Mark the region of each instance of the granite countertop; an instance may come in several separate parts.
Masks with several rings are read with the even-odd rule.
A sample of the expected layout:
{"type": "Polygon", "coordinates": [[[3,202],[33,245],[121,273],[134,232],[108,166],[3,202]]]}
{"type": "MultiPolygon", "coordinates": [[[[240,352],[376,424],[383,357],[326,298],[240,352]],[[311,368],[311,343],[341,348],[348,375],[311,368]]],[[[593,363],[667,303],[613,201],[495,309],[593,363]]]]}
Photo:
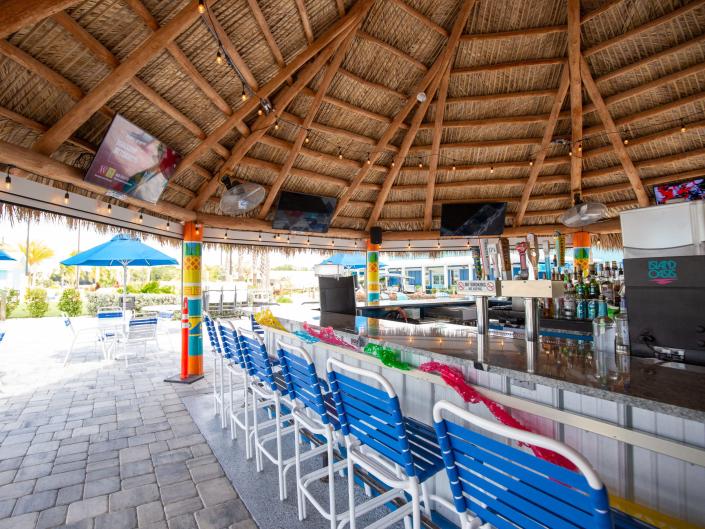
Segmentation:
{"type": "Polygon", "coordinates": [[[504,375],[516,381],[540,384],[692,420],[705,421],[705,367],[660,362],[654,359],[617,355],[608,373],[599,376],[591,342],[576,339],[543,337],[535,347],[509,331],[492,331],[486,339],[477,335],[475,327],[434,322],[415,324],[317,311],[299,307],[276,306],[271,310],[288,329],[299,330],[305,321],[312,325],[332,327],[340,337],[364,347],[367,342],[380,343],[402,351],[402,359],[416,366],[430,360],[504,375]]]}
{"type": "Polygon", "coordinates": [[[397,307],[414,307],[451,305],[449,306],[464,305],[474,305],[474,298],[471,297],[461,298],[442,297],[444,298],[415,299],[397,300],[381,300],[375,303],[365,302],[357,302],[357,309],[367,309],[397,307]]]}

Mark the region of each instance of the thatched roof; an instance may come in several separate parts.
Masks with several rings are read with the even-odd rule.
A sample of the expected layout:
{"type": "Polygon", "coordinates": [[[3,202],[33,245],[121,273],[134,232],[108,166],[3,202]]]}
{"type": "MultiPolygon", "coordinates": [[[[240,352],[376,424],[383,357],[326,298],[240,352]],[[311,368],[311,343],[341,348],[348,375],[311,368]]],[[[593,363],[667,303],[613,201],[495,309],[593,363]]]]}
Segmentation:
{"type": "Polygon", "coordinates": [[[279,189],[339,197],[333,233],[353,237],[378,224],[386,230],[434,235],[443,202],[500,200],[509,202],[508,224],[514,231],[550,232],[576,192],[609,205],[611,214],[649,203],[651,184],[705,175],[705,0],[309,0],[220,0],[207,2],[209,11],[199,16],[196,0],[34,0],[29,11],[22,0],[5,0],[0,21],[0,159],[49,182],[89,195],[97,190],[84,186],[78,170],[85,170],[116,112],[179,151],[184,158],[158,205],[132,204],[178,220],[198,218],[207,225],[267,231],[273,201],[279,189]],[[269,199],[244,219],[219,216],[218,199],[223,175],[267,185],[269,199]],[[215,60],[219,45],[213,31],[241,74],[215,60]],[[259,97],[272,101],[274,113],[257,115],[259,97]],[[70,168],[46,165],[46,155],[70,168]],[[419,91],[427,94],[427,102],[416,102],[419,91]],[[258,97],[240,98],[244,90],[258,97]]]}

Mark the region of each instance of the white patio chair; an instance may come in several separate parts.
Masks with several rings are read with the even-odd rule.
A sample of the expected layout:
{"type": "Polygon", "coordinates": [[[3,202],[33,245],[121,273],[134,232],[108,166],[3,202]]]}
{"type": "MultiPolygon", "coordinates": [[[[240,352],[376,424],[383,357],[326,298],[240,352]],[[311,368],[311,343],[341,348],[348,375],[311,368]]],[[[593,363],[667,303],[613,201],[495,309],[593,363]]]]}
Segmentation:
{"type": "Polygon", "coordinates": [[[100,344],[104,360],[108,360],[112,349],[117,338],[117,334],[107,331],[103,332],[100,327],[94,325],[86,326],[75,326],[68,314],[62,313],[64,324],[71,334],[71,342],[64,359],[63,366],[67,365],[73,352],[78,344],[84,344],[91,343],[95,346],[100,344]]]}
{"type": "Polygon", "coordinates": [[[124,359],[126,367],[128,366],[128,360],[130,356],[137,356],[137,352],[131,353],[127,351],[141,346],[143,349],[143,354],[146,358],[148,344],[152,343],[156,345],[157,349],[160,347],[157,339],[157,329],[158,323],[157,318],[133,318],[128,325],[125,334],[119,339],[120,351],[115,357],[116,360],[124,359]]]}

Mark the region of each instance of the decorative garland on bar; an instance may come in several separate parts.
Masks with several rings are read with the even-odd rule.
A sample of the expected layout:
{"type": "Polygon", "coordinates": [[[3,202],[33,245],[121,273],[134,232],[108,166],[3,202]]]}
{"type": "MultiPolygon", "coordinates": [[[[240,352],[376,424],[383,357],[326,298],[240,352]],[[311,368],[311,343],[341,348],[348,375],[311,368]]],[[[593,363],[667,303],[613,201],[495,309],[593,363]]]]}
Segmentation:
{"type": "Polygon", "coordinates": [[[296,330],[293,334],[303,341],[310,344],[316,343],[320,341],[319,339],[313,336],[312,336],[301,330],[296,330]]]}
{"type": "MultiPolygon", "coordinates": [[[[459,369],[448,365],[433,361],[422,364],[419,369],[425,372],[435,372],[439,374],[445,383],[451,387],[462,397],[465,402],[484,404],[497,420],[505,425],[525,431],[532,432],[512,416],[506,409],[496,402],[484,396],[466,382],[462,373],[459,369]]],[[[575,466],[563,456],[552,451],[542,448],[520,443],[521,445],[529,447],[537,457],[571,470],[576,470],[575,466]]]]}
{"type": "Polygon", "coordinates": [[[270,309],[264,309],[254,314],[255,321],[261,325],[273,328],[285,332],[289,332],[281,323],[272,313],[270,309]]]}
{"type": "Polygon", "coordinates": [[[342,347],[350,349],[354,351],[358,351],[358,348],[347,342],[337,337],[332,327],[328,327],[316,329],[307,323],[303,323],[304,330],[310,335],[328,344],[342,347]]]}
{"type": "Polygon", "coordinates": [[[385,366],[402,370],[410,370],[411,366],[407,363],[400,360],[401,351],[377,344],[369,343],[364,347],[364,352],[378,358],[385,366]]]}

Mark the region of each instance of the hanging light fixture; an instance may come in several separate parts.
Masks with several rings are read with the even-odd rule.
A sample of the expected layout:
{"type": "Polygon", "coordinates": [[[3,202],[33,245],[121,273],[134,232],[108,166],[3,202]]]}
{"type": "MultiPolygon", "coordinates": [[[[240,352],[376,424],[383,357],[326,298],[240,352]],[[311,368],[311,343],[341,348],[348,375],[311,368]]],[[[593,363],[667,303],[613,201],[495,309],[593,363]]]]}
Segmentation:
{"type": "Polygon", "coordinates": [[[228,232],[229,231],[225,230],[224,235],[224,239],[228,239],[228,232]]]}
{"type": "Polygon", "coordinates": [[[307,130],[307,133],[305,137],[304,141],[307,145],[310,141],[310,131],[307,130]]]}
{"type": "Polygon", "coordinates": [[[687,130],[687,128],[685,124],[682,124],[681,129],[680,129],[682,133],[685,133],[687,130]]]}
{"type": "Polygon", "coordinates": [[[340,161],[341,159],[342,161],[343,157],[342,151],[340,147],[338,147],[338,157],[340,161]]]}
{"type": "Polygon", "coordinates": [[[8,173],[5,179],[5,186],[6,190],[10,190],[12,181],[9,173],[9,169],[8,168],[8,173]]]}
{"type": "Polygon", "coordinates": [[[68,191],[66,191],[64,197],[64,204],[67,205],[69,204],[70,197],[68,191]]]}
{"type": "Polygon", "coordinates": [[[108,214],[111,214],[112,212],[112,206],[109,202],[107,205],[107,210],[108,214]]]}
{"type": "Polygon", "coordinates": [[[456,167],[454,164],[452,167],[452,171],[456,171],[456,167]]]}
{"type": "Polygon", "coordinates": [[[216,57],[216,62],[218,65],[222,65],[224,61],[223,56],[220,50],[218,50],[216,57]]]}
{"type": "Polygon", "coordinates": [[[261,242],[262,240],[262,235],[260,232],[258,235],[258,241],[261,242]]]}
{"type": "Polygon", "coordinates": [[[279,124],[278,120],[275,120],[274,129],[275,130],[279,130],[279,124]]]}
{"type": "Polygon", "coordinates": [[[241,99],[244,103],[245,102],[247,101],[248,97],[246,93],[243,85],[241,97],[241,99]]]}
{"type": "Polygon", "coordinates": [[[490,171],[491,174],[494,174],[494,168],[495,167],[491,166],[490,171]]]}
{"type": "Polygon", "coordinates": [[[170,231],[170,223],[171,222],[167,221],[166,226],[166,230],[169,231],[170,231]]]}
{"type": "Polygon", "coordinates": [[[195,224],[195,231],[196,235],[199,235],[200,231],[200,224],[195,224]]]}
{"type": "Polygon", "coordinates": [[[257,112],[258,116],[262,116],[263,114],[263,109],[261,108],[259,108],[257,112]]]}
{"type": "Polygon", "coordinates": [[[628,145],[629,143],[629,139],[627,138],[626,137],[623,141],[624,145],[628,145]]]}
{"type": "Polygon", "coordinates": [[[206,10],[206,8],[204,0],[199,0],[198,3],[198,11],[200,14],[204,14],[206,10]]]}

